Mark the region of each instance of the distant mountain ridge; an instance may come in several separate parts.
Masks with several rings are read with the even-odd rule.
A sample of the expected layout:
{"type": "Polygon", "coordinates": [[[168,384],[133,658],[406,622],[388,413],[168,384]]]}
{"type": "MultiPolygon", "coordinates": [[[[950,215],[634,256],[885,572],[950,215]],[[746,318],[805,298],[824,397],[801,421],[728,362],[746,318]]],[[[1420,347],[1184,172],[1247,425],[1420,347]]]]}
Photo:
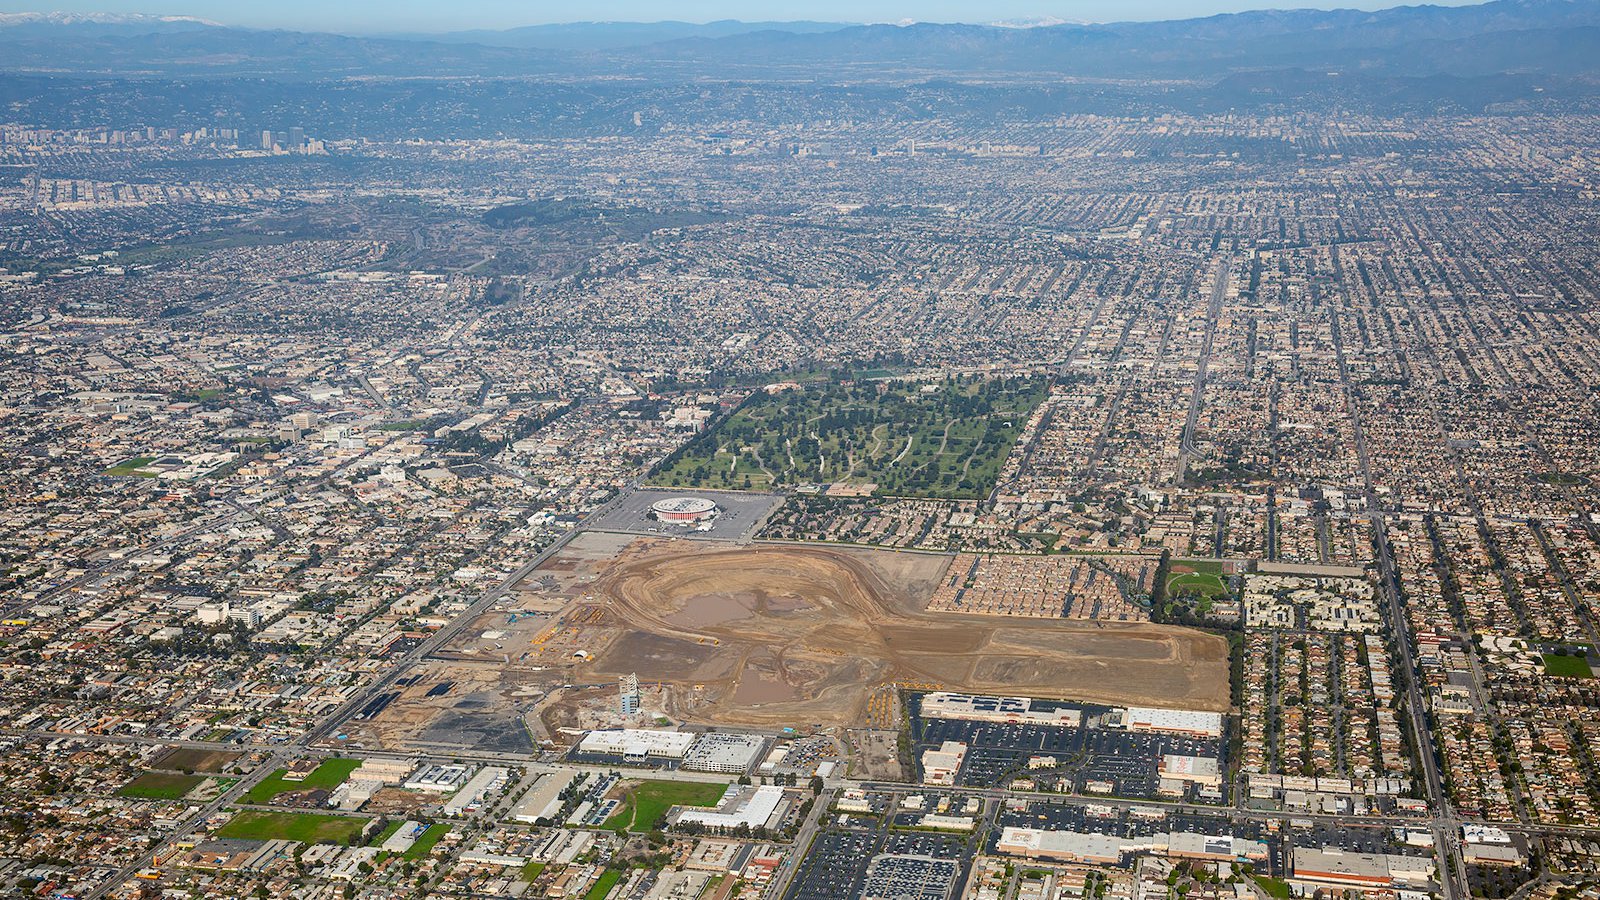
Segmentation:
{"type": "Polygon", "coordinates": [[[798,34],[820,33],[848,28],[854,24],[804,21],[762,22],[727,20],[699,23],[666,20],[655,22],[584,22],[532,25],[500,30],[474,30],[429,34],[395,34],[388,37],[452,43],[468,43],[502,47],[579,51],[610,50],[645,46],[687,38],[720,38],[761,31],[775,31],[798,34]]]}
{"type": "Polygon", "coordinates": [[[17,13],[0,13],[0,34],[7,38],[23,34],[58,35],[67,29],[77,35],[135,35],[224,27],[217,23],[195,17],[134,14],[48,12],[21,12],[17,13]]]}
{"type": "Polygon", "coordinates": [[[1234,72],[1294,68],[1411,77],[1442,75],[1473,77],[1505,73],[1600,76],[1600,0],[1496,0],[1471,7],[1406,6],[1377,11],[1296,9],[1256,11],[1160,22],[853,25],[819,22],[591,22],[433,35],[357,36],[232,28],[179,17],[114,17],[25,14],[0,17],[0,71],[108,75],[268,75],[305,78],[432,75],[440,77],[681,73],[751,78],[774,73],[812,77],[850,77],[881,73],[945,76],[998,73],[1022,77],[1163,78],[1214,80],[1234,72]]]}

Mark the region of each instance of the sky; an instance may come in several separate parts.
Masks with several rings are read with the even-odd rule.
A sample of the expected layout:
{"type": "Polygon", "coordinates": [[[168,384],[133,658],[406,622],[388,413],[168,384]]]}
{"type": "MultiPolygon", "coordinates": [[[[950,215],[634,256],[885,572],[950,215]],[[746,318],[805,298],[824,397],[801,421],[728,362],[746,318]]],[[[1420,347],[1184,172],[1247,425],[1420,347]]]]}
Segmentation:
{"type": "MultiPolygon", "coordinates": [[[[576,21],[655,21],[670,19],[699,22],[723,19],[754,21],[801,20],[851,22],[988,22],[1047,19],[1094,22],[1183,18],[1259,8],[1305,7],[1374,9],[1397,5],[1396,0],[1111,0],[576,0],[333,0],[277,0],[243,3],[233,0],[59,0],[46,4],[0,0],[0,12],[40,11],[134,13],[195,16],[228,25],[369,33],[461,30],[576,21]]],[[[1432,0],[1439,5],[1465,5],[1476,0],[1432,0]]]]}

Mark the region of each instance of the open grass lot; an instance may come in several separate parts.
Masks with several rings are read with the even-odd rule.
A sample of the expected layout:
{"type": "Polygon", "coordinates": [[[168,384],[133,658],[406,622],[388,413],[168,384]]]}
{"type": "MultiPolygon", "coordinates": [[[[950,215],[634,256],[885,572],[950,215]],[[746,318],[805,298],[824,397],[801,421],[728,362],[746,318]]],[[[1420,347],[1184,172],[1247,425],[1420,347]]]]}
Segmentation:
{"type": "Polygon", "coordinates": [[[728,786],[718,783],[707,783],[656,781],[647,781],[629,790],[623,803],[615,814],[605,822],[604,827],[610,829],[624,828],[630,831],[641,832],[651,830],[672,806],[714,807],[721,799],[728,786]]]}
{"type": "Polygon", "coordinates": [[[1222,575],[1224,568],[1224,561],[1216,559],[1173,559],[1171,567],[1174,574],[1181,574],[1189,572],[1222,575]]]}
{"type": "Polygon", "coordinates": [[[281,769],[250,789],[245,796],[243,802],[253,804],[267,804],[279,794],[291,791],[321,789],[330,790],[345,781],[354,770],[360,766],[360,760],[335,758],[323,762],[302,781],[289,781],[284,779],[287,770],[281,769]]]}
{"type": "Polygon", "coordinates": [[[116,792],[119,797],[160,800],[180,800],[205,780],[199,776],[160,772],[145,772],[116,792]]]}
{"type": "Polygon", "coordinates": [[[1256,882],[1268,895],[1279,900],[1287,900],[1292,895],[1288,886],[1283,880],[1258,875],[1253,877],[1256,882]]]}
{"type": "Polygon", "coordinates": [[[1193,572],[1173,575],[1167,582],[1167,591],[1169,595],[1188,593],[1198,594],[1208,597],[1227,595],[1228,591],[1227,586],[1217,574],[1193,572]]]}
{"type": "Polygon", "coordinates": [[[154,477],[153,473],[142,471],[143,467],[155,461],[155,457],[136,457],[125,461],[105,470],[104,475],[118,476],[154,477]]]}
{"type": "Polygon", "coordinates": [[[390,837],[391,837],[406,823],[402,820],[393,820],[385,828],[378,833],[372,836],[367,842],[367,846],[379,846],[390,837]]]}
{"type": "Polygon", "coordinates": [[[621,879],[623,873],[614,869],[607,869],[585,895],[585,900],[603,900],[621,879]]]}
{"type": "Polygon", "coordinates": [[[1584,656],[1566,656],[1554,654],[1543,654],[1543,661],[1546,674],[1555,677],[1590,679],[1594,678],[1594,672],[1584,656]]]}
{"type": "Polygon", "coordinates": [[[413,845],[402,854],[402,858],[408,860],[416,860],[428,854],[450,829],[451,825],[443,823],[436,823],[429,826],[413,845]]]}
{"type": "Polygon", "coordinates": [[[666,461],[650,482],[665,487],[746,490],[766,490],[810,482],[876,484],[879,496],[978,498],[986,495],[1028,418],[1046,395],[1047,383],[1043,378],[953,378],[938,382],[885,382],[825,383],[771,393],[758,391],[731,415],[666,461]]]}
{"type": "Polygon", "coordinates": [[[170,750],[155,760],[151,765],[157,769],[213,773],[220,773],[243,756],[243,753],[178,747],[170,750]]]}
{"type": "Polygon", "coordinates": [[[332,843],[352,845],[357,841],[368,820],[363,818],[300,813],[242,810],[216,832],[220,838],[262,840],[285,839],[311,844],[318,843],[332,843]]]}

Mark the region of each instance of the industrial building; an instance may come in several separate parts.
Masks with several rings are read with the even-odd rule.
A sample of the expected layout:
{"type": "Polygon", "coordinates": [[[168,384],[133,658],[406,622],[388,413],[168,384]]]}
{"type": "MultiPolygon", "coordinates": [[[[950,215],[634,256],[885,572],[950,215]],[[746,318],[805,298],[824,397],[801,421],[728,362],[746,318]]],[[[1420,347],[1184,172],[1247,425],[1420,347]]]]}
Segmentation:
{"type": "Polygon", "coordinates": [[[578,744],[577,749],[579,753],[621,757],[628,762],[642,763],[652,760],[681,760],[696,740],[696,735],[681,732],[641,729],[609,729],[589,732],[578,744]]]}
{"type": "Polygon", "coordinates": [[[404,787],[409,790],[436,792],[455,792],[468,779],[471,770],[468,766],[455,764],[429,764],[420,768],[404,783],[404,787]]]}
{"type": "Polygon", "coordinates": [[[456,794],[443,808],[444,814],[451,817],[458,817],[477,809],[485,796],[493,793],[504,785],[509,775],[509,771],[501,767],[488,766],[478,771],[456,794]]]}
{"type": "Polygon", "coordinates": [[[708,733],[699,737],[690,750],[684,757],[683,768],[692,770],[731,774],[743,774],[748,772],[765,747],[766,739],[758,735],[719,733],[708,733]]]}
{"type": "Polygon", "coordinates": [[[776,824],[782,814],[779,808],[784,804],[784,789],[776,786],[761,786],[752,790],[731,785],[716,809],[682,807],[669,820],[676,825],[691,823],[710,828],[733,829],[743,824],[752,829],[776,824]]]}
{"type": "Polygon", "coordinates": [[[577,779],[577,773],[569,771],[558,771],[542,776],[531,791],[513,808],[512,815],[513,820],[526,824],[536,824],[542,821],[553,821],[563,806],[562,794],[577,779]]]}
{"type": "Polygon", "coordinates": [[[921,700],[921,715],[925,718],[936,718],[1047,726],[1080,727],[1082,723],[1082,711],[1075,708],[1060,708],[1057,704],[1020,697],[1003,697],[970,695],[948,692],[937,692],[924,695],[921,700]]]}
{"type": "Polygon", "coordinates": [[[398,785],[405,781],[406,777],[418,766],[417,759],[402,759],[396,760],[368,758],[363,760],[361,765],[357,771],[361,779],[377,781],[385,784],[398,785]]]}
{"type": "Polygon", "coordinates": [[[422,823],[412,820],[407,820],[379,846],[381,850],[391,853],[402,853],[410,849],[415,842],[426,830],[428,826],[422,823]]]}

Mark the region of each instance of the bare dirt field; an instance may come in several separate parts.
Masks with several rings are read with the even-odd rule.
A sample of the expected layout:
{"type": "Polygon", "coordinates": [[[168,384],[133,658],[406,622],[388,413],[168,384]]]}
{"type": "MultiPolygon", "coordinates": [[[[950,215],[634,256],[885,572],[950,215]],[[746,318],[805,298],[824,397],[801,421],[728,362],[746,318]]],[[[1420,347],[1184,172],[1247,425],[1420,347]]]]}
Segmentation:
{"type": "Polygon", "coordinates": [[[503,655],[491,660],[465,661],[431,659],[423,662],[394,688],[399,695],[371,720],[350,720],[343,725],[349,736],[348,746],[369,749],[428,751],[486,750],[504,752],[531,752],[535,745],[520,716],[533,710],[544,694],[538,675],[505,664],[503,655]]]}
{"type": "Polygon", "coordinates": [[[170,770],[183,770],[205,773],[221,773],[238,760],[243,757],[244,753],[173,747],[165,752],[151,764],[151,768],[170,770]]]}
{"type": "Polygon", "coordinates": [[[644,689],[646,715],[688,723],[801,728],[884,727],[886,684],[1091,701],[1224,711],[1228,698],[1226,642],[1213,634],[1153,624],[1012,618],[928,611],[927,605],[950,562],[948,556],[814,545],[766,544],[747,545],[584,534],[530,576],[512,598],[485,614],[420,669],[392,703],[370,721],[350,723],[351,737],[369,746],[418,748],[487,744],[504,748],[585,728],[615,726],[616,679],[636,672],[644,689]]]}
{"type": "Polygon", "coordinates": [[[1090,701],[1223,710],[1228,700],[1226,645],[1222,638],[1191,630],[1152,625],[1041,620],[1013,623],[991,617],[928,612],[923,607],[949,560],[943,556],[798,545],[758,545],[738,548],[665,546],[635,543],[589,588],[607,614],[628,626],[598,652],[592,670],[599,676],[637,672],[641,679],[679,685],[671,713],[686,720],[756,725],[860,723],[870,690],[887,682],[1090,701]]]}

